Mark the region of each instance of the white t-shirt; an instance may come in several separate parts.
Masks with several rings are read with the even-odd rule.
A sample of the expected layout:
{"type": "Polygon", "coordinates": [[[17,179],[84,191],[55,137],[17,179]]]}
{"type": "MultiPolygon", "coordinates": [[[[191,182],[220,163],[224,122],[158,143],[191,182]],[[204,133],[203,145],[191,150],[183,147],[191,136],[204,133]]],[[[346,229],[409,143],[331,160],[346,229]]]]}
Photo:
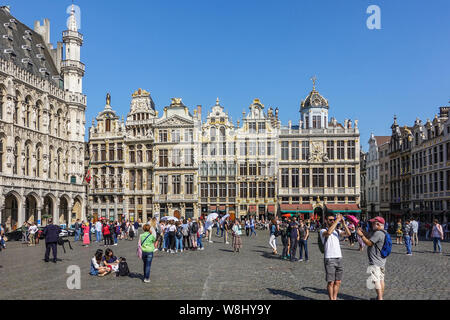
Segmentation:
{"type": "Polygon", "coordinates": [[[328,238],[326,242],[325,243],[325,238],[322,234],[327,230],[323,228],[320,232],[320,236],[323,243],[324,243],[325,257],[326,259],[333,258],[342,258],[342,255],[340,245],[340,237],[343,231],[340,231],[335,229],[333,233],[328,238]]]}
{"type": "Polygon", "coordinates": [[[96,226],[96,231],[101,232],[102,230],[102,223],[98,222],[97,222],[95,226],[96,226]]]}
{"type": "Polygon", "coordinates": [[[35,234],[38,230],[37,226],[34,225],[29,228],[29,233],[31,234],[35,234]]]}

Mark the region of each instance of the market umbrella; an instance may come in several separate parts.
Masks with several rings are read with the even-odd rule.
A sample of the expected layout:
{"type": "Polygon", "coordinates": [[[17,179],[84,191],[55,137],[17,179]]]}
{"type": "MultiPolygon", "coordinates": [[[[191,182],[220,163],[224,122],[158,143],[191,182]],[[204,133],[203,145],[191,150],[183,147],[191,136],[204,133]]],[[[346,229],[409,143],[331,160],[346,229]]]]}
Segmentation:
{"type": "Polygon", "coordinates": [[[173,216],[165,216],[161,218],[161,221],[167,220],[171,221],[169,220],[178,221],[179,221],[179,219],[173,216]]]}
{"type": "Polygon", "coordinates": [[[211,221],[217,218],[218,217],[218,213],[212,213],[208,215],[206,220],[209,221],[211,221]]]}
{"type": "Polygon", "coordinates": [[[227,214],[226,215],[222,217],[221,222],[226,221],[224,220],[230,216],[231,215],[227,214]]]}

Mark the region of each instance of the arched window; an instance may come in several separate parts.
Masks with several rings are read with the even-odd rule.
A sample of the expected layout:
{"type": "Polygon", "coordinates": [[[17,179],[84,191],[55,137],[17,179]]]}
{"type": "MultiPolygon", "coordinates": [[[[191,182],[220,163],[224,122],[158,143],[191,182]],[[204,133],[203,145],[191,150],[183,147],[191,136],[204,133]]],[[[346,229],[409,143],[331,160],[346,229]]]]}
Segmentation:
{"type": "Polygon", "coordinates": [[[14,161],[13,174],[18,174],[19,159],[18,157],[19,153],[19,149],[20,145],[19,146],[19,141],[16,141],[14,151],[14,161]]]}
{"type": "Polygon", "coordinates": [[[4,159],[3,161],[4,151],[4,146],[3,139],[4,138],[0,139],[0,173],[4,172],[3,171],[3,167],[4,159]]]}
{"type": "Polygon", "coordinates": [[[0,89],[0,119],[3,119],[3,108],[5,95],[5,91],[3,86],[1,86],[0,89]]]}
{"type": "Polygon", "coordinates": [[[25,101],[25,113],[24,126],[29,127],[30,127],[30,115],[32,106],[31,99],[30,97],[27,97],[25,101]]]}
{"type": "Polygon", "coordinates": [[[41,177],[41,148],[39,147],[37,147],[36,154],[36,177],[41,177]]]}
{"type": "Polygon", "coordinates": [[[49,160],[48,175],[49,179],[50,179],[54,178],[52,176],[53,171],[52,173],[52,167],[53,155],[53,151],[51,148],[49,151],[49,160]]]}
{"type": "Polygon", "coordinates": [[[61,166],[61,153],[62,152],[58,151],[57,158],[57,180],[60,180],[61,166]]]}
{"type": "Polygon", "coordinates": [[[39,131],[41,130],[41,120],[42,104],[39,100],[36,104],[36,130],[39,131]]]}
{"type": "Polygon", "coordinates": [[[211,141],[215,141],[216,139],[216,128],[214,127],[213,126],[210,130],[211,141]]]}
{"type": "Polygon", "coordinates": [[[28,145],[26,146],[25,159],[25,175],[28,176],[30,175],[30,146],[28,145]]]}
{"type": "Polygon", "coordinates": [[[225,139],[226,134],[225,127],[221,127],[220,130],[220,137],[221,141],[224,141],[225,139]]]}
{"type": "Polygon", "coordinates": [[[53,132],[53,126],[52,128],[53,123],[53,121],[52,123],[53,117],[54,108],[51,104],[49,113],[48,118],[49,116],[48,125],[48,133],[51,135],[53,132]]]}
{"type": "Polygon", "coordinates": [[[106,127],[105,131],[108,132],[112,131],[111,130],[111,121],[110,119],[106,119],[105,123],[106,122],[105,128],[106,127]]]}
{"type": "Polygon", "coordinates": [[[18,124],[19,112],[19,100],[20,94],[17,90],[14,100],[14,109],[13,120],[15,124],[18,124]]]}

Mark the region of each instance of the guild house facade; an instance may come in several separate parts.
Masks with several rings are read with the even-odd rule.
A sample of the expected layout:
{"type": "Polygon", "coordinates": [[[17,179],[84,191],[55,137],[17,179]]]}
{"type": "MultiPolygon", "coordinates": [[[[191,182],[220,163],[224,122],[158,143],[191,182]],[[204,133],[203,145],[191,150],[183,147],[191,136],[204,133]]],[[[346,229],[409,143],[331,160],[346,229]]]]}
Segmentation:
{"type": "Polygon", "coordinates": [[[241,119],[234,123],[218,99],[202,120],[202,106],[197,106],[191,110],[178,98],[173,98],[169,106],[165,106],[160,117],[149,92],[141,89],[132,94],[130,111],[125,122],[121,121],[110,105],[111,98],[108,93],[106,105],[93,123],[88,144],[90,165],[89,169],[93,176],[89,181],[89,207],[95,218],[140,220],[144,222],[154,216],[197,217],[213,212],[238,217],[254,215],[259,218],[285,214],[296,214],[304,217],[321,219],[325,211],[356,214],[360,214],[360,145],[358,123],[346,119],[342,125],[328,115],[329,102],[316,91],[314,78],[314,88],[301,104],[298,125],[281,126],[278,108],[267,107],[258,99],[254,99],[241,119]]]}

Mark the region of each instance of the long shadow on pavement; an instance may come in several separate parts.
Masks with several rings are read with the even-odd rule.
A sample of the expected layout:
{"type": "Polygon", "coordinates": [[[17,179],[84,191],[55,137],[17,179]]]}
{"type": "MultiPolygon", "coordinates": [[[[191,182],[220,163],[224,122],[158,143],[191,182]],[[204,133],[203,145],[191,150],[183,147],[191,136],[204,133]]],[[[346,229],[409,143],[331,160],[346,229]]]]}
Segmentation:
{"type": "Polygon", "coordinates": [[[314,299],[296,294],[288,291],[276,289],[268,288],[267,289],[271,294],[276,295],[280,295],[288,297],[294,300],[314,300],[314,299]]]}
{"type": "Polygon", "coordinates": [[[275,255],[269,252],[258,250],[251,250],[254,252],[262,253],[261,256],[268,259],[273,259],[280,260],[280,256],[279,255],[275,255]]]}
{"type": "Polygon", "coordinates": [[[233,250],[225,249],[219,249],[220,251],[229,252],[233,252],[233,250]]]}
{"type": "MultiPolygon", "coordinates": [[[[316,288],[310,287],[303,287],[302,290],[308,291],[317,294],[323,294],[327,296],[328,296],[328,291],[325,289],[316,288]]],[[[364,300],[364,299],[345,294],[338,293],[338,298],[345,300],[364,300]]]]}

